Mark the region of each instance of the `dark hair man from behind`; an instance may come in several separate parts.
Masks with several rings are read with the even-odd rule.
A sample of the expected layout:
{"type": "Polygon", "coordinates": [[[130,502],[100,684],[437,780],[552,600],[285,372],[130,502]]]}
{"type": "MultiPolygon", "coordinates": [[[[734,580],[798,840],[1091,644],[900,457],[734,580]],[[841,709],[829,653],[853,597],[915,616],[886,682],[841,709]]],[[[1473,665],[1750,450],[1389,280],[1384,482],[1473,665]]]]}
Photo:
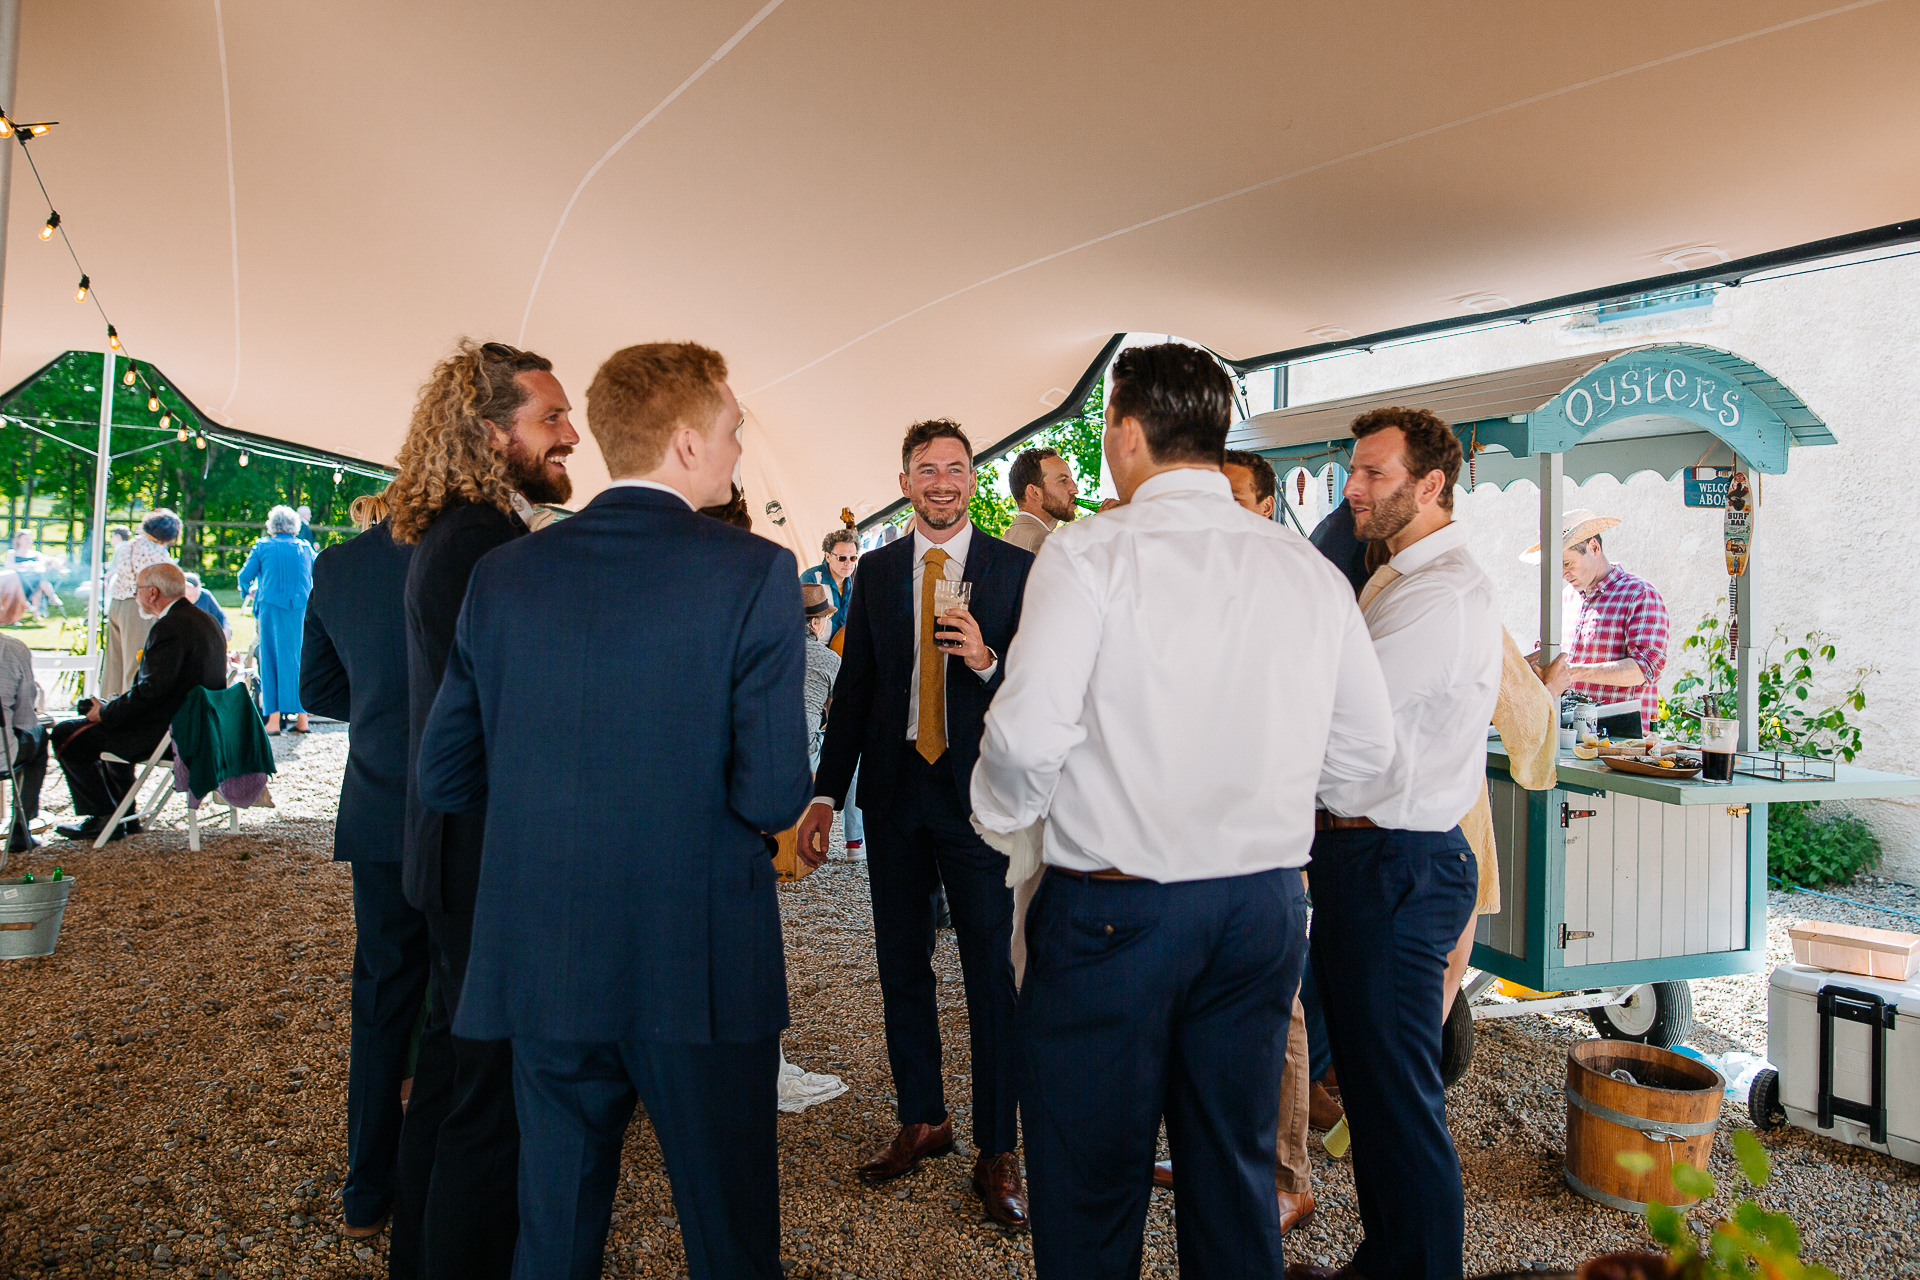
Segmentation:
{"type": "Polygon", "coordinates": [[[1274,519],[1277,501],[1277,478],[1271,462],[1261,455],[1246,451],[1230,450],[1225,453],[1223,471],[1233,487],[1235,499],[1240,505],[1268,519],[1274,519]]]}
{"type": "Polygon", "coordinates": [[[1111,394],[1107,402],[1108,423],[1138,422],[1153,462],[1161,464],[1200,464],[1218,469],[1223,463],[1227,431],[1232,421],[1234,405],[1231,381],[1217,360],[1207,352],[1178,342],[1125,349],[1113,365],[1111,394]]]}
{"type": "Polygon", "coordinates": [[[456,1029],[462,1036],[511,1039],[522,1173],[515,1275],[544,1278],[599,1274],[624,1136],[638,1097],[657,1124],[690,1270],[695,1276],[780,1276],[777,1038],[789,1015],[768,833],[793,825],[809,795],[803,613],[797,561],[788,549],[697,513],[729,498],[742,416],[718,353],[687,342],[626,347],[604,362],[586,393],[588,421],[612,480],[579,514],[490,554],[475,571],[453,656],[423,740],[418,768],[424,795],[447,810],[484,810],[487,850],[456,1029]],[[637,737],[668,748],[623,754],[590,727],[594,707],[612,709],[637,737]],[[527,885],[544,885],[539,910],[527,910],[527,885]],[[582,709],[557,723],[555,707],[582,709]]]}
{"type": "MultiPolygon", "coordinates": [[[[320,551],[313,561],[300,650],[299,701],[303,708],[352,726],[334,833],[333,858],[350,867],[355,933],[347,1102],[347,1173],[342,1195],[342,1233],[350,1240],[373,1236],[394,1208],[402,1179],[399,1156],[405,1111],[400,1098],[415,1021],[427,988],[430,969],[427,917],[406,900],[402,882],[409,724],[406,584],[414,546],[393,541],[380,494],[355,497],[349,512],[361,533],[320,551]]],[[[409,1186],[406,1194],[416,1209],[397,1222],[389,1253],[393,1276],[420,1274],[418,1205],[426,1188],[409,1186]]],[[[438,1100],[424,1088],[416,1093],[424,1108],[438,1100]]]]}
{"type": "Polygon", "coordinates": [[[424,1255],[426,1280],[506,1280],[518,1232],[515,1159],[517,1145],[511,1045],[503,1039],[485,1042],[452,1037],[472,945],[472,923],[486,837],[482,814],[441,812],[421,800],[417,773],[421,737],[444,676],[471,576],[481,557],[529,533],[545,516],[533,504],[564,501],[571,493],[565,461],[578,441],[567,396],[545,357],[505,345],[464,340],[436,366],[421,390],[387,495],[394,542],[415,545],[406,580],[408,765],[401,879],[408,904],[426,914],[435,982],[403,1135],[392,1249],[424,1255]]]}

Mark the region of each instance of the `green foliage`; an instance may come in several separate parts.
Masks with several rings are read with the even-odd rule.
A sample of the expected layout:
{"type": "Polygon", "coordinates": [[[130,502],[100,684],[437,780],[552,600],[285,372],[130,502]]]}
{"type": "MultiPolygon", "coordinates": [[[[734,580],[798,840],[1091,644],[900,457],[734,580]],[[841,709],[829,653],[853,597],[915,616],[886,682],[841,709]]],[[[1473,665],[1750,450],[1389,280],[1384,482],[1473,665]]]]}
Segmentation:
{"type": "MultiPolygon", "coordinates": [[[[1704,1247],[1680,1211],[1658,1202],[1649,1203],[1646,1213],[1649,1234],[1667,1250],[1675,1280],[1837,1280],[1829,1270],[1800,1261],[1801,1240],[1790,1215],[1768,1213],[1749,1198],[1736,1205],[1729,1216],[1713,1225],[1704,1247]]],[[[1732,1133],[1732,1149],[1745,1180],[1757,1188],[1765,1185],[1771,1175],[1766,1151],[1752,1132],[1742,1129],[1732,1133]]],[[[1684,1196],[1706,1199],[1717,1192],[1713,1176],[1687,1165],[1675,1165],[1670,1176],[1674,1188],[1684,1196]]],[[[1643,1153],[1620,1153],[1615,1160],[1631,1171],[1643,1174],[1652,1170],[1654,1161],[1643,1153]]]]}
{"type": "Polygon", "coordinates": [[[976,489],[969,501],[968,514],[975,526],[997,537],[1002,536],[1018,511],[1014,501],[1005,491],[1000,462],[986,464],[978,469],[976,489]]]}
{"type": "Polygon", "coordinates": [[[1813,888],[1850,882],[1858,873],[1878,865],[1883,851],[1879,840],[1865,820],[1849,815],[1820,817],[1818,802],[1791,802],[1771,804],[1768,813],[1768,873],[1786,885],[1813,888]]]}
{"type": "MultiPolygon", "coordinates": [[[[183,567],[226,581],[237,571],[272,504],[310,505],[314,526],[347,524],[347,506],[355,496],[380,489],[384,482],[348,474],[335,486],[331,469],[252,456],[247,467],[238,466],[238,452],[208,440],[204,449],[177,438],[177,427],[200,425],[189,404],[142,363],[142,383],[129,388],[119,375],[113,380],[111,451],[117,455],[108,481],[109,524],[127,523],[132,513],[168,506],[190,522],[211,522],[215,527],[191,527],[176,554],[183,567]],[[174,421],[165,431],[156,426],[162,411],[174,421]],[[149,390],[160,399],[160,412],[148,409],[149,390]]],[[[90,530],[94,448],[97,444],[102,360],[97,353],[70,352],[3,406],[7,416],[27,420],[36,431],[8,423],[0,432],[0,489],[10,526],[33,526],[44,551],[77,560],[90,530]]],[[[123,374],[128,362],[116,359],[116,375],[123,374]]]]}
{"type": "MultiPolygon", "coordinates": [[[[1865,681],[1878,670],[1871,666],[1853,668],[1851,685],[1835,703],[1816,711],[1809,708],[1816,672],[1826,672],[1837,659],[1837,648],[1825,632],[1808,632],[1801,644],[1791,645],[1784,634],[1776,635],[1763,652],[1756,675],[1760,746],[1764,749],[1788,751],[1823,759],[1853,760],[1862,745],[1859,727],[1848,720],[1846,713],[1865,709],[1865,681]],[[1784,646],[1778,658],[1774,656],[1775,646],[1784,646]]],[[[1709,612],[1682,644],[1682,650],[1696,656],[1699,665],[1682,673],[1674,683],[1670,699],[1662,703],[1661,733],[1676,741],[1699,741],[1700,722],[1679,714],[1679,704],[1698,701],[1707,715],[1733,716],[1737,671],[1721,616],[1709,612]]]]}

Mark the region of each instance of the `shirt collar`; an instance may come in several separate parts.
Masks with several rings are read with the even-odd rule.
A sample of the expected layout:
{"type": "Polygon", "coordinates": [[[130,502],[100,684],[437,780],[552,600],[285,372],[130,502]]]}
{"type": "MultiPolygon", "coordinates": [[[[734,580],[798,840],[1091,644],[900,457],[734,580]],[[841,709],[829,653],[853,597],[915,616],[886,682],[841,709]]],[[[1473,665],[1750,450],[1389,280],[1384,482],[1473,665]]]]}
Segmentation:
{"type": "Polygon", "coordinates": [[[1179,492],[1197,492],[1214,495],[1232,501],[1231,482],[1218,470],[1190,467],[1179,467],[1152,476],[1137,487],[1132,498],[1133,503],[1179,492]]]}
{"type": "Polygon", "coordinates": [[[687,505],[690,510],[698,510],[686,496],[678,490],[663,483],[644,479],[628,478],[609,481],[608,488],[640,488],[656,490],[673,495],[687,505]]]}
{"type": "Polygon", "coordinates": [[[1411,574],[1425,567],[1444,553],[1466,545],[1466,530],[1459,522],[1450,522],[1394,555],[1388,565],[1403,575],[1411,574]]]}
{"type": "Polygon", "coordinates": [[[1044,516],[1021,508],[1013,519],[1017,520],[1021,518],[1031,519],[1040,524],[1044,529],[1051,531],[1058,527],[1059,522],[1048,516],[1044,516]]]}
{"type": "Polygon", "coordinates": [[[1618,564],[1612,564],[1609,569],[1588,591],[1581,593],[1584,599],[1596,599],[1604,595],[1607,591],[1620,584],[1624,576],[1624,569],[1618,564]]]}
{"type": "Polygon", "coordinates": [[[952,559],[964,565],[969,551],[974,530],[970,520],[965,521],[960,530],[944,543],[936,544],[926,537],[915,520],[913,537],[914,541],[914,561],[916,565],[923,563],[928,551],[937,545],[952,559]]]}

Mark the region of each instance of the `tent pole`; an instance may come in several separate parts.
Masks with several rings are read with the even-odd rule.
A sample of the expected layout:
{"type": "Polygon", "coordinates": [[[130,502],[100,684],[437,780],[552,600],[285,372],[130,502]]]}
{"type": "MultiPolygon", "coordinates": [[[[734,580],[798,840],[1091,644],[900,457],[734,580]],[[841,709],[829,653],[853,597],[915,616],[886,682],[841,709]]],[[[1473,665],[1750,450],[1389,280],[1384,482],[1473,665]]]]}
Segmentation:
{"type": "Polygon", "coordinates": [[[115,365],[115,358],[110,347],[104,354],[100,413],[93,500],[90,580],[93,585],[89,593],[87,695],[97,696],[101,685],[100,620],[108,588],[102,577],[108,479],[111,465],[110,441],[115,365]]]}
{"type": "MultiPolygon", "coordinates": [[[[1731,580],[1736,584],[1737,600],[1735,614],[1738,630],[1738,644],[1734,655],[1736,667],[1736,713],[1739,722],[1738,749],[1742,751],[1760,750],[1757,696],[1755,635],[1756,627],[1754,602],[1757,586],[1757,564],[1750,545],[1745,575],[1731,580]]],[[[1739,463],[1743,470],[1749,468],[1742,458],[1739,463]]],[[[1757,496],[1750,504],[1757,510],[1757,496]]]]}
{"type": "MultiPolygon", "coordinates": [[[[16,112],[17,64],[20,0],[0,0],[0,108],[8,112],[16,112]]],[[[5,232],[9,207],[12,147],[0,145],[0,296],[4,291],[5,232]]],[[[31,520],[31,510],[25,514],[31,520]]]]}
{"type": "Polygon", "coordinates": [[[1543,667],[1559,656],[1562,625],[1561,557],[1554,550],[1561,545],[1562,515],[1562,480],[1564,473],[1564,459],[1561,453],[1547,453],[1540,456],[1540,659],[1543,667]]]}

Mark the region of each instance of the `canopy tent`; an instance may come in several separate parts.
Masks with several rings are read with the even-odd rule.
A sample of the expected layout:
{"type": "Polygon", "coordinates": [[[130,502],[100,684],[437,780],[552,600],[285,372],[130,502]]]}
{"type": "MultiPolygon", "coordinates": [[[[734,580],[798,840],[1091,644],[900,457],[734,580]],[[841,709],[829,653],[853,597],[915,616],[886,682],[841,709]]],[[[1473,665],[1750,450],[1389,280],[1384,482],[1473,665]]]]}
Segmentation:
{"type": "MultiPolygon", "coordinates": [[[[1061,404],[1115,331],[1173,332],[1238,358],[1645,278],[1894,223],[1920,209],[1920,166],[1909,123],[1920,115],[1920,14],[1912,0],[1673,5],[1641,0],[1581,9],[1513,3],[1016,3],[897,5],[799,0],[591,0],[536,11],[492,0],[458,6],[159,3],[25,7],[14,118],[61,121],[32,151],[123,337],[220,422],[377,462],[390,461],[421,377],[460,333],[521,343],[550,355],[577,405],[599,359],[629,341],[693,337],[725,352],[749,416],[746,481],[759,528],[808,553],[845,505],[864,516],[894,499],[899,433],[915,417],[954,416],[984,446],[1061,404]],[[777,528],[758,516],[775,499],[790,518],[777,528]]],[[[34,236],[47,210],[17,173],[8,228],[0,385],[69,347],[99,347],[98,318],[73,304],[72,262],[34,236]]],[[[590,443],[575,466],[577,504],[605,480],[590,443]]]]}

